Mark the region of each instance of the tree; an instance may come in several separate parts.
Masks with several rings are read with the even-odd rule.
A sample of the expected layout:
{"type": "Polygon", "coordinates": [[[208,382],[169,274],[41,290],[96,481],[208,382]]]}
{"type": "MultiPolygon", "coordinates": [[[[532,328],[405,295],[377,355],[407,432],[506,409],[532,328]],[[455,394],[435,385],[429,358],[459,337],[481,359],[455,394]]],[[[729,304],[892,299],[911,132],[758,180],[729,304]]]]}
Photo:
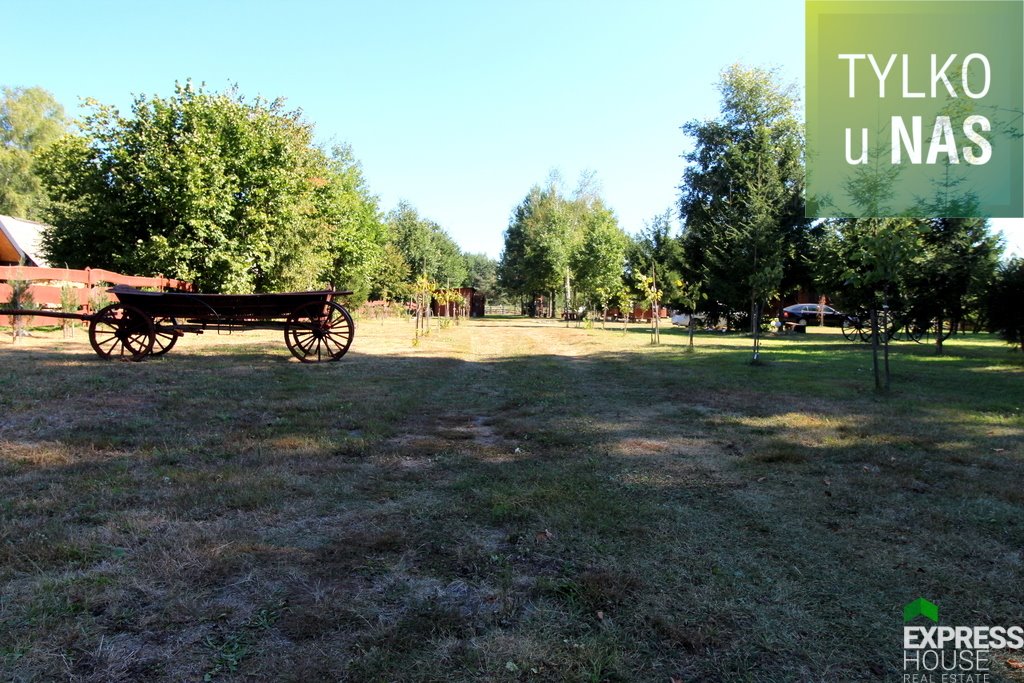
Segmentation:
{"type": "Polygon", "coordinates": [[[68,123],[63,108],[48,91],[38,87],[28,88],[3,88],[0,100],[0,214],[37,220],[41,218],[46,205],[46,195],[33,168],[34,161],[37,154],[66,133],[68,123]]]}
{"type": "Polygon", "coordinates": [[[911,218],[876,218],[835,218],[825,224],[814,251],[819,290],[833,293],[834,298],[844,309],[869,311],[871,322],[874,378],[876,389],[888,391],[890,382],[888,355],[888,319],[890,310],[900,308],[903,300],[900,284],[901,275],[909,271],[912,255],[919,250],[920,231],[911,218]],[[878,355],[879,347],[884,344],[884,380],[880,371],[878,355]]]}
{"type": "Polygon", "coordinates": [[[554,316],[554,291],[560,286],[569,259],[565,243],[564,201],[560,195],[556,183],[550,179],[546,187],[534,186],[513,213],[509,226],[505,232],[505,244],[498,267],[499,283],[509,292],[522,296],[548,295],[550,307],[545,315],[554,316]]]}
{"type": "MultiPolygon", "coordinates": [[[[551,239],[558,226],[561,197],[554,183],[549,181],[547,187],[534,186],[513,212],[509,225],[504,234],[504,248],[499,262],[498,271],[499,284],[507,291],[519,296],[534,297],[541,294],[551,295],[558,286],[561,273],[559,259],[549,248],[550,243],[557,246],[557,239],[551,239]]],[[[553,297],[549,300],[551,307],[545,314],[554,316],[553,297]]]]}
{"type": "Polygon", "coordinates": [[[684,173],[679,207],[684,224],[682,239],[688,280],[702,282],[709,298],[703,306],[713,315],[756,307],[751,298],[763,300],[775,291],[787,291],[811,279],[799,257],[810,227],[803,208],[803,134],[796,111],[795,88],[780,85],[774,72],[734,65],[722,72],[719,88],[722,95],[722,112],[718,120],[689,122],[682,128],[695,139],[694,149],[683,156],[690,163],[684,173]]]}
{"type": "Polygon", "coordinates": [[[467,252],[464,256],[468,273],[466,282],[466,286],[473,287],[485,296],[488,301],[497,301],[503,299],[503,294],[499,289],[497,272],[498,262],[483,253],[476,254],[467,252]]]}
{"type": "Polygon", "coordinates": [[[990,287],[986,300],[987,306],[987,315],[990,329],[998,333],[1004,340],[1024,351],[1024,308],[1021,303],[1024,299],[1024,258],[1016,257],[1000,265],[990,287]]]}
{"type": "Polygon", "coordinates": [[[596,304],[605,310],[611,293],[621,287],[628,238],[619,226],[613,213],[603,205],[600,199],[579,199],[575,202],[582,233],[580,244],[570,258],[570,271],[574,279],[576,293],[591,309],[596,304]]]}
{"type": "Polygon", "coordinates": [[[403,201],[386,216],[387,240],[399,250],[410,269],[411,282],[423,274],[439,286],[463,286],[468,276],[466,261],[458,245],[437,223],[421,217],[413,206],[407,202],[403,201]]]}
{"type": "Polygon", "coordinates": [[[651,314],[651,345],[660,345],[660,303],[663,293],[659,288],[657,280],[653,273],[649,275],[639,272],[634,274],[635,282],[635,289],[640,292],[640,300],[648,306],[651,314]]]}
{"type": "Polygon", "coordinates": [[[678,299],[686,311],[688,311],[688,348],[692,351],[694,344],[695,315],[701,301],[705,300],[708,296],[701,289],[700,282],[694,282],[688,283],[682,280],[680,280],[675,283],[678,299]]]}
{"type": "Polygon", "coordinates": [[[370,297],[376,300],[387,301],[404,298],[411,295],[412,289],[411,270],[400,249],[394,243],[386,243],[383,247],[376,268],[371,276],[370,285],[370,297]]]}
{"type": "Polygon", "coordinates": [[[344,287],[354,291],[350,302],[357,306],[368,298],[375,276],[382,267],[386,235],[375,195],[371,195],[360,166],[348,146],[334,147],[326,166],[323,182],[314,182],[314,200],[315,210],[311,216],[316,222],[315,232],[328,259],[324,273],[326,280],[334,288],[344,287]]]}
{"type": "Polygon", "coordinates": [[[543,295],[549,296],[550,307],[546,314],[555,316],[556,292],[561,292],[564,310],[573,307],[578,296],[594,301],[600,288],[609,285],[612,277],[621,278],[625,239],[611,210],[606,207],[595,190],[592,176],[584,175],[572,197],[566,197],[561,193],[557,174],[553,174],[545,187],[534,186],[513,213],[505,237],[505,245],[498,267],[499,284],[512,295],[533,297],[543,295]]]}
{"type": "Polygon", "coordinates": [[[659,287],[663,292],[664,301],[673,304],[680,304],[680,293],[676,283],[683,279],[683,254],[681,241],[673,234],[672,211],[670,209],[648,221],[640,234],[631,240],[627,253],[627,272],[633,274],[654,272],[659,287]]]}
{"type": "MultiPolygon", "coordinates": [[[[15,279],[6,281],[11,290],[10,299],[2,304],[3,308],[8,308],[14,310],[33,310],[37,308],[34,296],[31,290],[32,282],[28,280],[15,279]]],[[[17,342],[20,337],[29,336],[26,328],[28,321],[27,316],[17,315],[10,316],[11,325],[12,341],[17,342]]]]}
{"type": "Polygon", "coordinates": [[[902,307],[904,300],[901,284],[903,274],[909,270],[911,256],[920,249],[920,231],[911,218],[891,217],[894,213],[890,206],[901,169],[897,166],[882,162],[884,148],[880,144],[875,150],[873,164],[857,166],[846,181],[845,190],[858,215],[848,215],[826,222],[816,241],[817,253],[815,259],[819,291],[831,292],[846,309],[869,311],[872,346],[873,373],[876,390],[889,391],[891,377],[889,363],[888,344],[890,336],[891,310],[902,307]],[[879,364],[879,347],[883,349],[884,383],[879,364]]]}
{"type": "MultiPolygon", "coordinates": [[[[1000,249],[998,236],[990,234],[986,219],[969,217],[980,213],[977,197],[972,194],[961,194],[956,190],[961,180],[952,178],[953,172],[947,162],[945,181],[931,201],[920,206],[917,214],[934,217],[918,220],[921,226],[920,247],[912,257],[913,266],[906,270],[902,285],[906,300],[906,312],[912,324],[925,327],[933,325],[940,330],[946,326],[955,329],[964,318],[969,296],[978,290],[981,284],[990,281],[997,268],[1000,249]]],[[[936,333],[936,355],[942,355],[944,334],[936,333]]]]}
{"type": "Polygon", "coordinates": [[[750,306],[751,333],[753,337],[753,363],[759,363],[762,306],[778,293],[782,281],[784,247],[777,228],[785,194],[774,163],[767,128],[757,127],[748,149],[732,148],[728,156],[729,161],[738,171],[744,182],[743,192],[728,199],[726,217],[728,224],[724,232],[728,239],[728,247],[722,257],[736,260],[742,267],[736,270],[743,275],[742,285],[747,289],[750,306]]]}
{"type": "Polygon", "coordinates": [[[411,285],[415,313],[415,328],[413,344],[418,345],[421,336],[430,335],[430,319],[431,311],[430,306],[432,294],[437,288],[437,284],[433,282],[424,274],[419,274],[411,285]]]}
{"type": "Polygon", "coordinates": [[[297,111],[286,111],[283,100],[246,100],[236,89],[212,94],[187,82],[177,85],[173,97],[136,97],[130,117],[90,100],[80,136],[66,136],[43,152],[38,168],[52,203],[46,215],[55,228],[44,235],[44,247],[52,261],[75,267],[96,266],[138,274],[158,273],[195,282],[204,291],[242,292],[302,289],[325,285],[361,290],[378,252],[379,234],[375,199],[369,196],[357,165],[346,148],[329,156],[312,144],[312,128],[297,111]]]}

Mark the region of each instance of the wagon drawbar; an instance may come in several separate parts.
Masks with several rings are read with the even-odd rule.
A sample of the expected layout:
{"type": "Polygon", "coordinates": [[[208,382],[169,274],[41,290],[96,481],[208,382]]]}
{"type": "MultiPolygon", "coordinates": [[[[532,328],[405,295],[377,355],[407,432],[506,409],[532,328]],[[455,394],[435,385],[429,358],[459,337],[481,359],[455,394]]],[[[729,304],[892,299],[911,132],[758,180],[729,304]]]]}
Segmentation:
{"type": "Polygon", "coordinates": [[[241,295],[227,294],[202,294],[183,292],[150,292],[119,284],[109,290],[119,301],[93,314],[83,314],[41,310],[0,310],[0,315],[19,315],[77,319],[89,322],[89,341],[95,352],[103,359],[119,358],[136,361],[168,353],[185,333],[201,334],[207,331],[231,331],[251,329],[282,329],[287,348],[300,361],[310,363],[340,360],[348,350],[354,337],[355,327],[349,312],[334,299],[353,292],[332,290],[241,295]]]}

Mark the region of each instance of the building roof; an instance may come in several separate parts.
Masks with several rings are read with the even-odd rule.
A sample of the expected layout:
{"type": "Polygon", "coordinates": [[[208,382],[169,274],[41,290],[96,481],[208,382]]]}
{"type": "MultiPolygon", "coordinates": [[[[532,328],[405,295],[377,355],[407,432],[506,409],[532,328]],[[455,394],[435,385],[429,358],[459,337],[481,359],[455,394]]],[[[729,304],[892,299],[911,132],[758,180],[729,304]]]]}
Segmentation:
{"type": "Polygon", "coordinates": [[[7,261],[18,263],[23,260],[26,266],[49,267],[48,263],[41,253],[41,244],[42,231],[47,225],[32,221],[0,215],[0,262],[7,261]]]}

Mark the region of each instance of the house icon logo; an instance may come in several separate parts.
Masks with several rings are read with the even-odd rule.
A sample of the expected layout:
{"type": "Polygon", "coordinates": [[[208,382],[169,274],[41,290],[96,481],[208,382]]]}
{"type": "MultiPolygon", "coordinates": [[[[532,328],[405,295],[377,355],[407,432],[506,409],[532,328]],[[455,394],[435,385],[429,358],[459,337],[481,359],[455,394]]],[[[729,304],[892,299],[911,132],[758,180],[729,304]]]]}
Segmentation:
{"type": "Polygon", "coordinates": [[[904,606],[903,613],[903,619],[905,624],[919,617],[925,617],[933,622],[937,623],[939,619],[939,607],[925,598],[919,598],[904,606]]]}

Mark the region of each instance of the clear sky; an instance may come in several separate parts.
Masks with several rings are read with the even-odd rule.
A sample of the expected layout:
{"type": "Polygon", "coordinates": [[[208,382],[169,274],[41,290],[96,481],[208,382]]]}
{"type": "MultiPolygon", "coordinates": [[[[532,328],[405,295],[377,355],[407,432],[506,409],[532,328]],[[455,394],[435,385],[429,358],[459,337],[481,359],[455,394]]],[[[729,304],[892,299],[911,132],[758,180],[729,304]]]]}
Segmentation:
{"type": "MultiPolygon", "coordinates": [[[[170,96],[175,81],[190,78],[219,91],[234,82],[246,96],[285,97],[290,107],[302,109],[323,143],[348,142],[363,166],[368,183],[386,211],[404,198],[447,230],[465,250],[498,256],[510,213],[530,188],[558,169],[570,187],[583,170],[595,171],[605,198],[628,232],[675,204],[684,165],[680,157],[689,143],[679,127],[688,120],[715,117],[719,102],[715,86],[720,70],[733,62],[779,68],[785,81],[803,84],[804,8],[803,0],[690,2],[682,0],[463,0],[350,2],[193,0],[151,2],[1,0],[5,20],[0,77],[2,86],[44,86],[76,116],[80,98],[89,97],[129,110],[134,94],[170,96]]],[[[1024,254],[1024,221],[998,222],[1015,252],[1024,254]]]]}

